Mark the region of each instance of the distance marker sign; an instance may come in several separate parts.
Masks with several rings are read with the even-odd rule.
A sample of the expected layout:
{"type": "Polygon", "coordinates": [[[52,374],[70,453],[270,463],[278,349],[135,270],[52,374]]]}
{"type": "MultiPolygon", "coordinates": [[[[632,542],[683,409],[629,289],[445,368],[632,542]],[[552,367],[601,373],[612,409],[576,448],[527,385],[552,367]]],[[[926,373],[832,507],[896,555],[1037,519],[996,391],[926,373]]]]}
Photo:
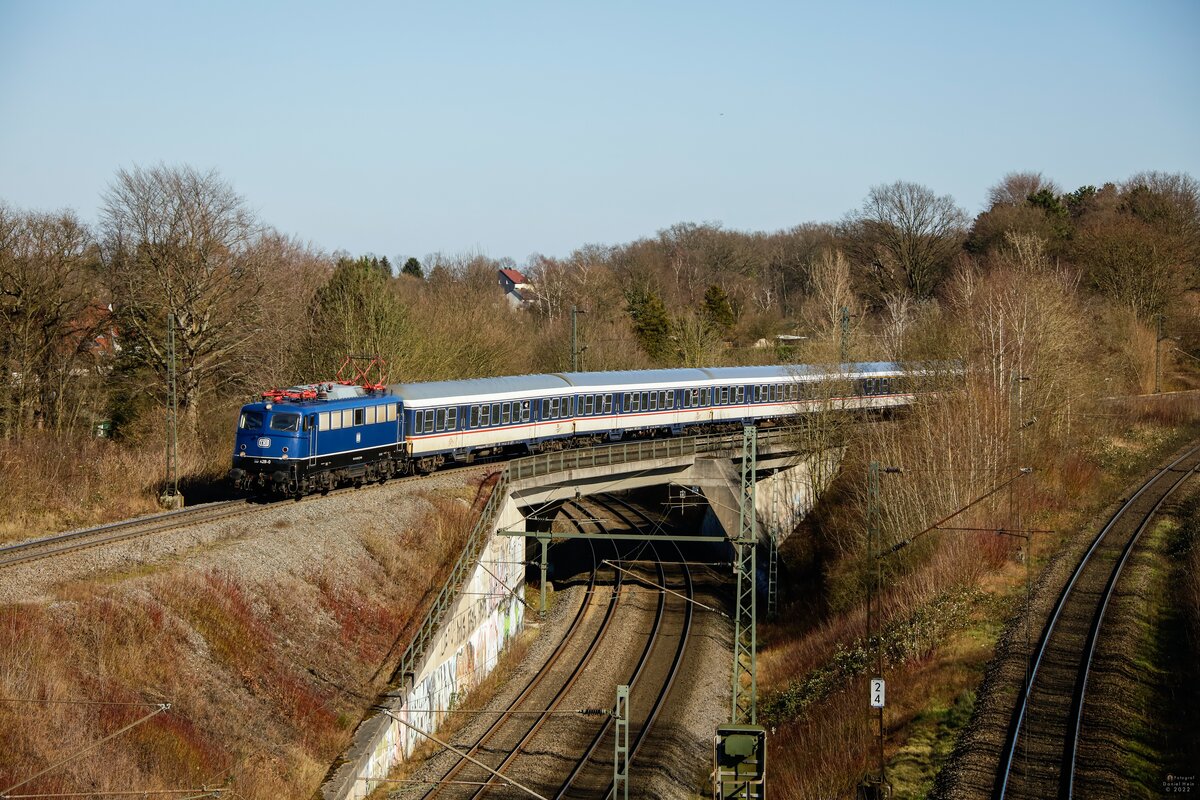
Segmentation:
{"type": "Polygon", "coordinates": [[[872,708],[883,708],[885,705],[885,681],[882,679],[870,679],[870,704],[872,708]]]}

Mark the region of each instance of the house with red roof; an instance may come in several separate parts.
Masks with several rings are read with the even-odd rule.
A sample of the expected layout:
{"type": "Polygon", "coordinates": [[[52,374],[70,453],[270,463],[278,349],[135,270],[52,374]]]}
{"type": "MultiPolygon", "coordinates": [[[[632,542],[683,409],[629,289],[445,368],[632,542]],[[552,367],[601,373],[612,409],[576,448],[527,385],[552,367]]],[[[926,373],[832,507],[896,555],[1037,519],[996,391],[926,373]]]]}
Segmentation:
{"type": "Polygon", "coordinates": [[[499,284],[505,292],[505,297],[513,308],[522,308],[530,304],[533,300],[533,288],[522,273],[515,269],[505,268],[498,270],[499,284]]]}

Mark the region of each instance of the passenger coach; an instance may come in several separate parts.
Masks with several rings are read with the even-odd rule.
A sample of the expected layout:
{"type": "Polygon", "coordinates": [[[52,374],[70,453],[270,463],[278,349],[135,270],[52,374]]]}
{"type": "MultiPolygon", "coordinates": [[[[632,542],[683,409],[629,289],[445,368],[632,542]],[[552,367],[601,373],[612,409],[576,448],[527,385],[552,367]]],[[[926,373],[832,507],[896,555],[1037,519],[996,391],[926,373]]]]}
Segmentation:
{"type": "Polygon", "coordinates": [[[913,396],[907,382],[919,373],[891,363],[858,363],[832,371],[809,366],[708,368],[548,374],[391,385],[372,389],[338,384],[321,384],[265,393],[262,401],[244,406],[239,421],[231,479],[239,486],[295,494],[328,489],[338,483],[380,480],[415,470],[430,471],[448,462],[469,462],[482,455],[531,453],[638,437],[675,435],[786,419],[821,409],[880,409],[909,404],[913,396]]]}

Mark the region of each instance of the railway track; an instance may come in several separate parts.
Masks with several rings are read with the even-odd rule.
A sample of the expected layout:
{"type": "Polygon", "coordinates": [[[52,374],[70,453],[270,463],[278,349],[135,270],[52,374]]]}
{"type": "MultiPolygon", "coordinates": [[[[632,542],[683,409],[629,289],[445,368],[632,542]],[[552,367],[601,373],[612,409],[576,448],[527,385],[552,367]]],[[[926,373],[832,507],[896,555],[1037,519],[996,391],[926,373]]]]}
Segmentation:
{"type": "MultiPolygon", "coordinates": [[[[659,636],[647,643],[646,653],[654,646],[669,651],[669,659],[643,659],[630,682],[629,724],[632,738],[628,755],[629,768],[634,770],[634,763],[647,748],[656,722],[664,709],[682,664],[692,626],[695,594],[691,572],[677,543],[670,543],[670,547],[679,558],[673,569],[678,570],[682,587],[667,586],[663,564],[657,564],[661,585],[677,591],[681,588],[684,601],[681,607],[682,619],[676,644],[673,648],[659,636]],[[652,693],[634,691],[640,686],[649,687],[652,693]]],[[[612,779],[613,767],[610,759],[614,748],[614,723],[611,718],[606,720],[562,786],[554,795],[554,799],[612,797],[615,789],[612,779]]],[[[639,509],[616,497],[606,497],[606,505],[632,527],[656,528],[660,525],[639,509]],[[641,527],[630,520],[630,513],[642,521],[641,527]],[[624,513],[614,508],[613,503],[622,505],[629,513],[624,513]]],[[[656,562],[661,562],[658,546],[650,544],[656,562]]]]}
{"type": "MultiPolygon", "coordinates": [[[[505,710],[483,732],[472,746],[442,775],[437,783],[422,796],[426,800],[464,793],[464,788],[478,794],[491,783],[492,774],[471,760],[488,763],[488,767],[501,772],[520,749],[545,724],[596,652],[596,645],[612,622],[619,600],[623,577],[619,571],[613,570],[614,581],[606,602],[595,602],[601,595],[598,569],[592,569],[584,597],[567,631],[548,659],[505,710]],[[604,610],[595,628],[586,623],[601,605],[604,610]],[[570,653],[585,641],[582,658],[571,660],[570,653]],[[526,707],[537,709],[533,716],[521,713],[526,707]]],[[[580,532],[585,532],[586,511],[577,517],[564,507],[560,513],[580,532]]],[[[598,568],[599,560],[595,554],[595,545],[589,542],[593,551],[593,562],[598,568]]]]}
{"type": "Polygon", "coordinates": [[[1140,536],[1169,497],[1200,465],[1200,446],[1194,447],[1162,468],[1126,500],[1096,536],[1071,575],[1055,603],[1029,662],[1028,690],[1023,686],[1008,728],[993,789],[993,798],[1066,798],[1096,796],[1096,791],[1079,789],[1087,778],[1078,757],[1081,743],[1088,736],[1087,699],[1088,678],[1109,601],[1119,581],[1122,569],[1140,536]]]}
{"type": "Polygon", "coordinates": [[[257,512],[268,506],[255,505],[245,500],[231,500],[112,523],[78,531],[58,534],[38,539],[0,546],[0,569],[18,566],[42,559],[67,554],[102,545],[120,542],[174,529],[257,512]]]}
{"type": "MultiPolygon", "coordinates": [[[[0,545],[0,570],[23,565],[42,559],[74,553],[94,547],[122,542],[150,535],[238,516],[253,514],[296,501],[284,499],[263,503],[245,499],[233,499],[125,520],[76,531],[62,533],[32,540],[0,545]]],[[[372,488],[369,484],[361,487],[343,487],[324,494],[307,495],[299,502],[315,502],[324,498],[372,488]]],[[[390,480],[386,486],[424,479],[425,475],[414,475],[390,480]]]]}
{"type": "MultiPolygon", "coordinates": [[[[547,662],[467,752],[468,756],[505,775],[519,775],[523,786],[518,788],[462,757],[422,797],[505,797],[591,797],[602,796],[612,788],[612,719],[604,714],[596,715],[597,722],[582,725],[571,710],[609,708],[615,682],[631,685],[630,732],[637,732],[630,749],[630,760],[645,741],[665,701],[685,650],[693,605],[680,599],[691,594],[691,581],[685,566],[671,565],[683,572],[683,595],[659,590],[668,584],[667,569],[655,555],[651,574],[644,577],[635,570],[620,566],[623,556],[614,543],[589,543],[595,559],[585,598],[565,635],[547,662]],[[597,576],[607,568],[594,549],[613,547],[613,587],[600,625],[586,625],[582,621],[595,606],[597,576]],[[617,668],[619,676],[613,680],[614,650],[629,650],[628,643],[615,641],[618,629],[641,631],[636,661],[617,668]],[[640,601],[653,597],[652,609],[640,601]]],[[[621,511],[612,499],[588,498],[588,503],[624,526],[637,527],[631,516],[647,516],[635,511],[621,511]]],[[[569,503],[583,513],[564,513],[581,532],[590,524],[603,532],[610,523],[581,504],[569,503]]]]}

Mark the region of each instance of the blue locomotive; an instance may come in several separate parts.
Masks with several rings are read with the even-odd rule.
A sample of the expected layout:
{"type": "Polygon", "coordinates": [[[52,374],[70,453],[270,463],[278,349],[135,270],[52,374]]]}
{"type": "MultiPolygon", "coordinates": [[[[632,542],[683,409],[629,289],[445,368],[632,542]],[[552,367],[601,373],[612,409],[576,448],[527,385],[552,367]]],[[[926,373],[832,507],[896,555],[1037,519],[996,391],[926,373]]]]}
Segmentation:
{"type": "Polygon", "coordinates": [[[913,396],[909,380],[927,371],[907,369],[893,362],[852,363],[829,369],[800,365],[564,373],[403,384],[324,383],[265,393],[261,401],[243,406],[239,418],[230,479],[238,488],[297,496],[347,483],[365,483],[417,471],[429,472],[449,462],[466,463],[484,455],[525,454],[637,437],[688,434],[753,423],[780,421],[823,409],[882,409],[910,404],[913,396]]]}

